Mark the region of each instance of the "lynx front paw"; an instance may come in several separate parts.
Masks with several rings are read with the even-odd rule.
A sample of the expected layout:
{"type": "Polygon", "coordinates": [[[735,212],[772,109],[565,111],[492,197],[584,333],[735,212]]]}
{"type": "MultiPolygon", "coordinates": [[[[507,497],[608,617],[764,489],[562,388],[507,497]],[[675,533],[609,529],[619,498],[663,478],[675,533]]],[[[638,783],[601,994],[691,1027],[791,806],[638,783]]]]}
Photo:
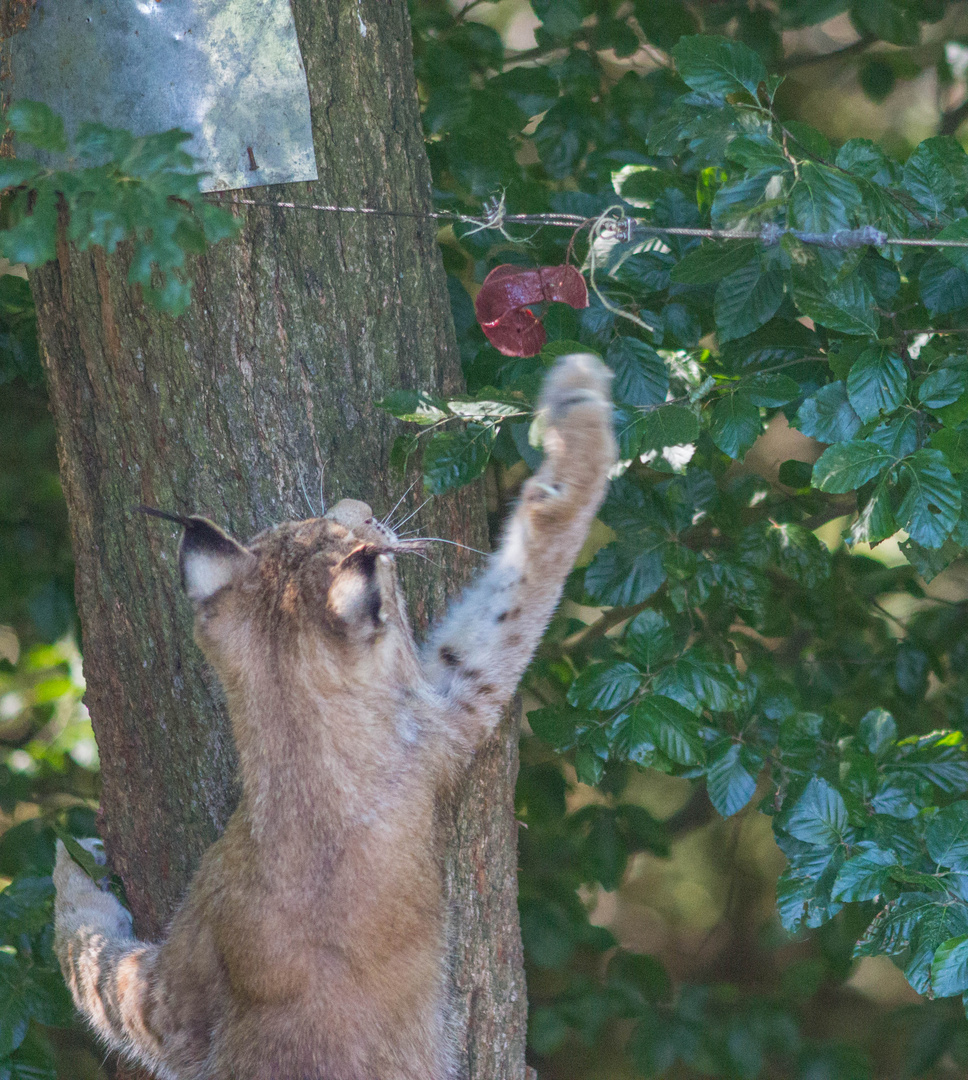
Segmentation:
{"type": "MultiPolygon", "coordinates": [[[[62,841],[57,841],[53,879],[56,891],[55,906],[55,946],[71,937],[79,931],[104,934],[109,937],[131,937],[131,916],[112,894],[93,881],[71,857],[62,841]]],[[[81,840],[80,844],[93,855],[99,864],[104,865],[103,848],[99,840],[81,840]]]]}
{"type": "Polygon", "coordinates": [[[609,388],[613,373],[594,354],[566,354],[556,362],[546,378],[538,408],[546,413],[550,425],[560,424],[577,405],[588,405],[610,412],[611,405],[609,388]]]}

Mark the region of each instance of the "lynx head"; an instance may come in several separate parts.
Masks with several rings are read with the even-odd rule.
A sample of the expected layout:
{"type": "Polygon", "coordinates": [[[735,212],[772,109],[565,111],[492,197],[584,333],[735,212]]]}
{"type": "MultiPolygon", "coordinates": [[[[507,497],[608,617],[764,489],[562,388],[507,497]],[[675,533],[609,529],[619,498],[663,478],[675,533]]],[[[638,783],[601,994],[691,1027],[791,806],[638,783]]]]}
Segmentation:
{"type": "Polygon", "coordinates": [[[195,607],[195,639],[228,686],[252,667],[255,657],[274,657],[277,664],[287,656],[300,660],[320,660],[329,669],[351,676],[357,664],[372,663],[373,651],[412,646],[412,637],[396,575],[395,554],[421,548],[419,542],[399,540],[390,529],[375,519],[366,503],[343,499],[322,517],[285,523],[266,530],[244,546],[206,518],[177,516],[145,508],[141,510],[178,522],[185,528],[178,554],[183,587],[195,607]]]}

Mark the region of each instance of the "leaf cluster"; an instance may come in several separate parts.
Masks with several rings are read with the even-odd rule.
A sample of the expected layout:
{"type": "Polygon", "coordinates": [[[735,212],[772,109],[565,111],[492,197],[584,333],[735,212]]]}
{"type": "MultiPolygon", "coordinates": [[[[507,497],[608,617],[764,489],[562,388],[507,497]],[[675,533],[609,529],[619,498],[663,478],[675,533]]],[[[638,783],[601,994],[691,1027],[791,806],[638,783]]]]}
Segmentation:
{"type": "Polygon", "coordinates": [[[962,249],[851,242],[865,226],[907,240],[968,238],[968,158],[957,139],[940,134],[896,157],[868,139],[835,144],[797,118],[782,77],[803,58],[784,55],[783,33],[847,12],[861,38],[844,56],[874,100],[925,67],[921,30],[944,15],[944,3],[746,6],[534,0],[536,48],[513,55],[496,32],[431,2],[413,5],[417,70],[438,205],[471,216],[499,192],[509,213],[623,214],[644,224],[627,241],[507,224],[500,233],[458,223],[443,248],[468,391],[483,403],[514,400],[519,411],[468,423],[439,403],[419,418],[402,398],[389,411],[419,427],[399,439],[399,463],[422,450],[426,490],[439,493],[495,469],[498,490],[512,489],[540,459],[534,409],[543,374],[561,353],[592,350],[611,366],[622,467],[602,509],[587,562],[569,578],[565,605],[528,677],[533,700],[520,780],[522,921],[532,1000],[531,1050],[560,1062],[613,1045],[615,1031],[631,1032],[614,1067],[651,1075],[866,1077],[882,1049],[875,1039],[815,1040],[802,1011],[811,994],[844,982],[856,957],[890,955],[920,993],[939,999],[906,1051],[905,1074],[923,1074],[946,1053],[966,1059],[960,995],[968,988],[960,836],[966,773],[963,602],[928,599],[923,585],[961,554],[967,541],[966,475],[968,262],[962,249]],[[632,861],[661,858],[676,829],[647,815],[633,823],[635,778],[644,767],[689,780],[717,814],[739,820],[765,813],[788,864],[778,884],[778,921],[795,941],[810,933],[823,960],[808,979],[793,964],[782,989],[671,982],[656,961],[630,954],[588,917],[598,895],[621,884],[632,861]],[[591,305],[581,312],[551,302],[537,310],[549,337],[540,356],[508,359],[489,346],[475,321],[471,294],[496,265],[557,266],[570,259],[587,274],[591,305]],[[787,424],[820,445],[762,479],[738,465],[768,426],[787,424]],[[680,227],[732,230],[764,238],[721,242],[662,232],[680,227]],[[829,550],[815,530],[846,515],[848,541],[829,550]],[[880,562],[876,546],[901,537],[907,565],[880,562]],[[896,616],[898,597],[909,597],[911,615],[896,616]]]}
{"type": "Polygon", "coordinates": [[[112,254],[123,241],[131,241],[128,282],[139,285],[148,304],[174,315],[181,314],[191,301],[191,287],[186,260],[217,241],[235,235],[238,225],[231,212],[202,197],[195,161],[182,146],[192,135],[179,129],[141,137],[97,123],[83,123],[69,142],[62,119],[41,103],[21,99],[10,106],[6,116],[7,130],[15,136],[24,156],[0,159],[0,188],[3,192],[0,253],[12,263],[36,268],[56,257],[59,222],[65,217],[67,238],[83,251],[94,244],[112,254]],[[54,169],[27,155],[37,151],[66,159],[64,167],[54,169]]]}

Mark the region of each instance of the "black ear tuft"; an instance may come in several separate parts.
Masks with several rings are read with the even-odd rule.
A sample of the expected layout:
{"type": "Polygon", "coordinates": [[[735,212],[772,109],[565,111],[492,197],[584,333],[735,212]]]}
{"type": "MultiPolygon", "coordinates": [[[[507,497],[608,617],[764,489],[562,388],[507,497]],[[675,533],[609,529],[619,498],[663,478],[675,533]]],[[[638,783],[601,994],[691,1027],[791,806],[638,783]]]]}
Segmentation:
{"type": "Polygon", "coordinates": [[[246,549],[210,520],[202,517],[177,515],[145,506],[138,506],[137,511],[182,525],[184,531],[179,550],[179,562],[183,588],[193,601],[205,600],[229,583],[243,564],[251,555],[246,549]]]}

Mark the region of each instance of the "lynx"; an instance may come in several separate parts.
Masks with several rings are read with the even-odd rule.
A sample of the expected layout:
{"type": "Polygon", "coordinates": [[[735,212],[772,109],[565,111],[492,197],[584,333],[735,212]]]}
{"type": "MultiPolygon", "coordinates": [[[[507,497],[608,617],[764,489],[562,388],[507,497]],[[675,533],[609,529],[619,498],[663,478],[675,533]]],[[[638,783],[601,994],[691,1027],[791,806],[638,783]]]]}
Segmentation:
{"type": "Polygon", "coordinates": [[[615,457],[607,369],[591,354],[563,357],[548,374],[539,407],[545,418],[543,465],[525,485],[500,545],[480,577],[418,649],[395,577],[395,557],[417,546],[376,520],[365,503],[344,499],[322,517],[278,525],[244,546],[202,517],[181,518],[180,565],[183,585],[195,608],[195,638],[223,684],[238,750],[243,793],[224,833],[207,851],[163,942],[149,945],[133,938],[128,912],[79,868],[60,844],[56,864],[55,947],[77,1008],[108,1043],[165,1080],[448,1080],[456,1068],[448,1027],[444,909],[434,799],[464,770],[476,748],[493,731],[543,633],[599,504],[615,457]]]}

